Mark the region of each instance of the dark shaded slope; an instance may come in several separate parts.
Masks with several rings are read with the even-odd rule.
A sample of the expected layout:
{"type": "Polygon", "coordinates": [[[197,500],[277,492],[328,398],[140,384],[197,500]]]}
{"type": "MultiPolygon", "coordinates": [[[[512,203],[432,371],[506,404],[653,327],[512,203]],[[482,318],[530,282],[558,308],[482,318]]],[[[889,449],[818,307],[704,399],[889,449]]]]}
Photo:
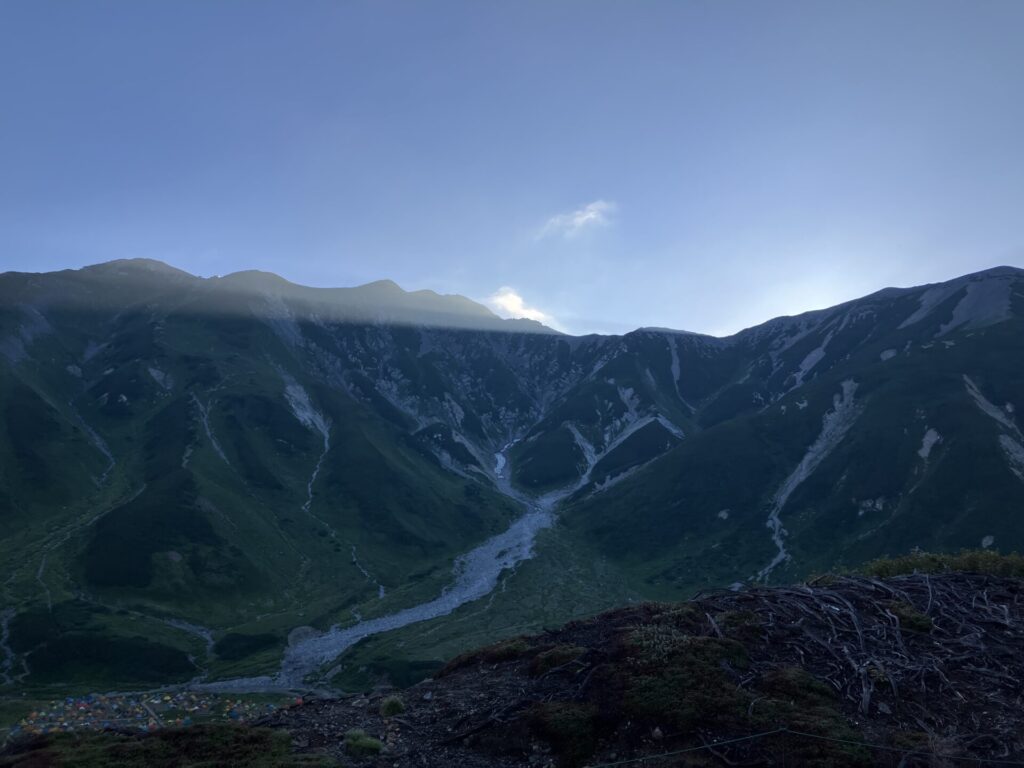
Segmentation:
{"type": "MultiPolygon", "coordinates": [[[[437,678],[404,691],[404,711],[393,717],[381,716],[381,695],[312,703],[276,714],[267,723],[289,731],[303,752],[325,751],[358,765],[449,766],[599,765],[686,749],[702,764],[792,764],[826,766],[869,766],[903,758],[903,765],[928,765],[933,751],[950,756],[1021,759],[1024,751],[1018,728],[1019,681],[1024,673],[1024,583],[1017,579],[962,572],[877,578],[843,577],[806,585],[711,593],[682,604],[646,604],[622,609],[539,635],[511,640],[457,658],[437,678]],[[360,727],[387,745],[380,762],[345,755],[344,733],[360,727]],[[773,735],[702,752],[702,746],[765,732],[773,735]]],[[[982,568],[992,559],[975,558],[982,568]]]]}

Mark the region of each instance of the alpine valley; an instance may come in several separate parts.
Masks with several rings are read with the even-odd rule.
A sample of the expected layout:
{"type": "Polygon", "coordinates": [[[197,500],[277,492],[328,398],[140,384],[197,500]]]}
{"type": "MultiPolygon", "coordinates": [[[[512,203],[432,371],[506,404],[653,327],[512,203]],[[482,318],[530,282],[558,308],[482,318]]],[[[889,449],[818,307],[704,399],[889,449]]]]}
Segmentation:
{"type": "Polygon", "coordinates": [[[725,339],[650,327],[620,336],[567,336],[528,320],[504,320],[466,298],[403,290],[387,280],[344,290],[307,288],[258,271],[204,280],[155,261],[129,260],[49,274],[0,274],[0,692],[97,691],[179,685],[234,690],[354,689],[419,681],[468,648],[638,600],[687,598],[700,589],[758,582],[780,583],[913,550],[1024,549],[1024,270],[1002,267],[933,285],[886,290],[828,309],[775,319],[725,339]]]}

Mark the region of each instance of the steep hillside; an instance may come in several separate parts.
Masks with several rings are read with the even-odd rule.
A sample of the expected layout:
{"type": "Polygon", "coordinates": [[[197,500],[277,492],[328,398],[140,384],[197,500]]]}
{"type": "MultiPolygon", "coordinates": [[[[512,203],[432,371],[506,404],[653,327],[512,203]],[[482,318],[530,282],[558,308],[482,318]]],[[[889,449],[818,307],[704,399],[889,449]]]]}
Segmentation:
{"type": "Polygon", "coordinates": [[[0,274],[0,562],[4,562],[0,654],[4,689],[127,687],[261,675],[254,685],[370,682],[374,659],[406,659],[408,669],[433,669],[445,656],[523,624],[536,626],[637,598],[688,595],[698,586],[781,580],[918,546],[1024,548],[1024,530],[1011,512],[1024,506],[1024,442],[1015,411],[1024,400],[1024,271],[1004,267],[932,286],[884,291],[834,308],[774,320],[725,339],[650,328],[620,336],[567,337],[528,320],[507,321],[463,297],[404,291],[387,281],[346,289],[309,289],[259,271],[202,280],[158,262],[136,259],[52,274],[0,274]],[[330,663],[343,649],[349,652],[340,670],[330,663]],[[467,638],[466,621],[488,634],[467,638]]]}
{"type": "Polygon", "coordinates": [[[728,341],[751,352],[738,380],[695,404],[702,431],[602,494],[579,494],[565,514],[566,523],[647,586],[683,589],[750,579],[784,579],[922,546],[927,549],[978,546],[1014,550],[1024,547],[1024,532],[1012,511],[1024,507],[1024,452],[1015,409],[1024,397],[1024,283],[1018,270],[1002,269],[914,291],[887,291],[826,311],[771,322],[728,341]]]}
{"type": "Polygon", "coordinates": [[[0,765],[105,765],[116,757],[125,765],[239,764],[259,759],[259,747],[283,765],[507,767],[534,766],[607,766],[658,761],[675,765],[929,766],[971,762],[1010,762],[1024,758],[1019,723],[1019,681],[1024,673],[1024,560],[971,551],[950,559],[927,555],[873,564],[868,575],[819,578],[808,584],[709,592],[682,603],[634,605],[532,636],[519,636],[457,657],[436,676],[400,692],[386,690],[340,699],[315,700],[277,711],[251,728],[200,727],[145,734],[19,736],[0,757],[0,765]]]}
{"type": "Polygon", "coordinates": [[[935,756],[1019,760],[1023,755],[1017,703],[1024,642],[1024,584],[1018,579],[978,574],[942,573],[895,576],[834,578],[810,586],[753,588],[710,593],[680,604],[638,604],[538,635],[511,639],[458,657],[435,678],[401,693],[401,715],[388,717],[387,693],[314,703],[275,714],[266,723],[287,730],[302,753],[325,753],[359,765],[443,766],[606,765],[674,752],[681,765],[763,765],[854,766],[935,764],[935,756]],[[346,751],[345,733],[358,728],[387,745],[380,763],[346,751]]]}

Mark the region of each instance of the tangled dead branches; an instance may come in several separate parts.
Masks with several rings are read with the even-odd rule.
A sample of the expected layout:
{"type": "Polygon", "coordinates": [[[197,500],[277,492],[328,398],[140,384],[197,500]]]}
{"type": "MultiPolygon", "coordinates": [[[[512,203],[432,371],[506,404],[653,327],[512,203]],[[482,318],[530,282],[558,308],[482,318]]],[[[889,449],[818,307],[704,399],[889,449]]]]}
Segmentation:
{"type": "Polygon", "coordinates": [[[862,577],[830,577],[812,585],[758,588],[700,595],[696,600],[708,619],[708,634],[720,633],[712,616],[741,611],[756,617],[761,641],[748,644],[755,672],[782,664],[799,666],[832,686],[862,717],[882,720],[890,727],[920,731],[955,742],[972,753],[998,758],[1024,751],[1019,715],[1024,693],[1024,597],[1020,580],[969,574],[914,574],[881,579],[862,577]]]}

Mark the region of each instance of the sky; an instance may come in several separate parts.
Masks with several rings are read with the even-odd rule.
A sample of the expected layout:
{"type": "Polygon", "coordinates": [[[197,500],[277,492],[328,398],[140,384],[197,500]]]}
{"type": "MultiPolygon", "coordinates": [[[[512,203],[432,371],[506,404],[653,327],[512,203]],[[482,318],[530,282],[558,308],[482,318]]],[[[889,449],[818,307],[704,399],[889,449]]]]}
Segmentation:
{"type": "Polygon", "coordinates": [[[4,0],[0,5],[0,270],[47,271],[130,257],[156,258],[203,276],[260,268],[310,286],[347,286],[389,277],[405,288],[469,295],[506,315],[533,317],[570,333],[616,333],[647,325],[724,335],[775,316],[828,306],[886,287],[933,282],[1002,264],[1024,266],[1024,2],[1017,0],[673,0],[465,2],[161,0],[4,0]]]}

